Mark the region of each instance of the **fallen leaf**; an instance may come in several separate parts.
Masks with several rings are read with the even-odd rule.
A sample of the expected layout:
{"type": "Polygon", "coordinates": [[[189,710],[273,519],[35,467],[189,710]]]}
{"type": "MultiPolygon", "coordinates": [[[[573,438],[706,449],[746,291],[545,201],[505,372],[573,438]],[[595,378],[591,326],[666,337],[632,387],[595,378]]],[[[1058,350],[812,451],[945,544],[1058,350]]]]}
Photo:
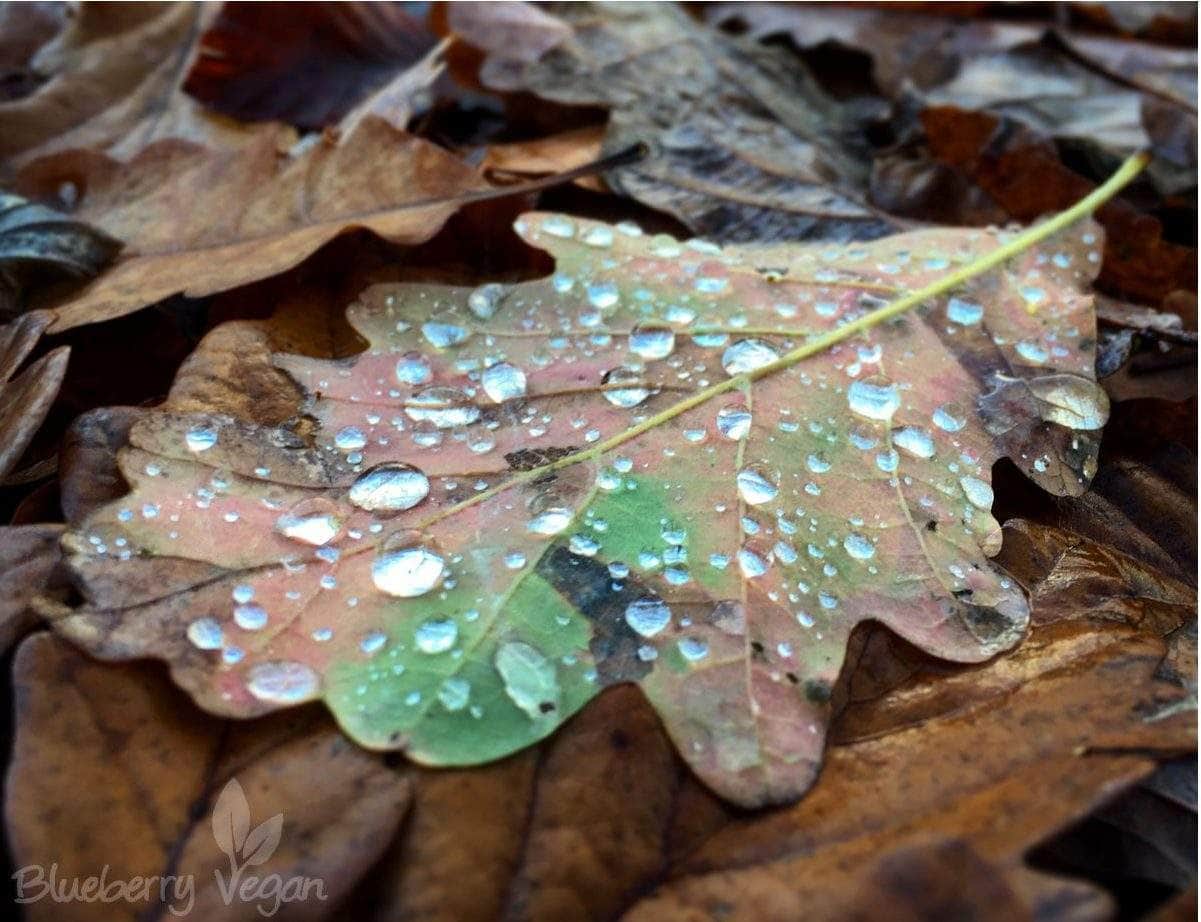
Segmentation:
{"type": "Polygon", "coordinates": [[[240,126],[206,116],[192,100],[177,91],[205,22],[216,13],[217,5],[174,3],[117,4],[84,2],[60,34],[37,51],[30,68],[45,80],[33,93],[0,104],[0,119],[6,127],[0,142],[0,175],[13,173],[20,166],[40,156],[72,149],[106,151],[113,157],[129,157],[158,138],[186,138],[194,142],[237,146],[245,135],[240,126]]]}
{"type": "Polygon", "coordinates": [[[18,370],[37,344],[52,319],[46,312],[34,312],[24,315],[0,328],[0,479],[14,469],[50,409],[65,374],[70,351],[67,347],[57,347],[34,361],[18,374],[18,370]]]}
{"type": "Polygon", "coordinates": [[[279,120],[309,129],[333,125],[356,106],[424,56],[435,45],[435,38],[401,4],[351,3],[309,3],[282,17],[274,10],[251,3],[225,4],[199,39],[197,55],[183,83],[183,90],[217,112],[247,121],[279,120]]]}
{"type": "Polygon", "coordinates": [[[176,140],[159,141],[125,164],[81,151],[41,159],[26,169],[21,180],[28,190],[54,190],[62,181],[74,181],[84,192],[74,215],[126,242],[126,248],[110,271],[54,310],[53,332],[117,317],[180,292],[194,297],[232,288],[295,266],[327,241],[351,227],[365,227],[392,241],[411,244],[430,239],[461,203],[455,196],[485,188],[474,170],[443,150],[369,116],[343,144],[327,138],[291,155],[279,149],[288,136],[283,129],[262,128],[256,142],[239,150],[210,149],[176,140]]]}
{"type": "Polygon", "coordinates": [[[409,805],[409,784],[374,757],[349,743],[319,714],[301,711],[273,721],[234,725],[196,713],[159,671],[138,663],[117,667],[96,663],[52,635],[41,633],[26,640],[18,650],[15,666],[16,737],[7,780],[5,808],[9,840],[20,877],[31,895],[38,891],[36,866],[44,877],[53,863],[59,882],[99,876],[103,867],[109,882],[174,874],[161,904],[158,880],[130,900],[115,902],[41,900],[24,906],[27,920],[135,920],[187,910],[206,920],[256,919],[259,905],[270,911],[274,900],[223,900],[215,870],[230,878],[230,862],[215,840],[208,818],[219,793],[231,778],[240,782],[256,823],[282,812],[283,826],[279,849],[249,872],[264,878],[276,873],[285,879],[301,876],[322,880],[323,901],[314,895],[288,908],[302,907],[305,918],[319,918],[332,911],[371,866],[394,835],[409,805]],[[192,897],[182,879],[191,877],[192,897]]]}
{"type": "Polygon", "coordinates": [[[59,545],[65,526],[55,523],[0,527],[0,653],[4,653],[37,623],[38,618],[28,602],[36,595],[44,595],[66,587],[65,575],[59,569],[61,557],[59,545]]]}
{"type": "Polygon", "coordinates": [[[1095,229],[1074,230],[995,275],[975,279],[922,315],[796,365],[795,357],[767,366],[798,342],[882,304],[881,295],[924,284],[999,247],[995,232],[928,232],[831,253],[828,247],[720,249],[549,214],[519,221],[521,234],[559,260],[555,277],[510,287],[375,286],[348,313],[371,349],[350,363],[277,356],[307,395],[303,421],[272,428],[213,414],[155,413],[133,426],[120,466],[136,492],[91,516],[69,542],[90,606],[58,619],[58,629],[103,657],[156,656],[174,662],[176,679],[212,712],[244,716],[323,696],[349,734],[372,748],[403,748],[421,763],[474,763],[496,758],[545,736],[607,683],[639,681],[698,774],[725,796],[747,804],[794,799],[813,781],[845,641],[858,620],[876,618],[927,650],[954,660],[979,661],[1018,641],[1026,621],[1025,599],[985,561],[1000,545],[987,478],[994,459],[1009,454],[1040,484],[1062,494],[1084,490],[1107,407],[1092,378],[1091,301],[1079,291],[1091,276],[1095,229]],[[935,457],[954,445],[954,477],[935,457]],[[558,343],[560,321],[580,331],[558,343]]]}
{"type": "Polygon", "coordinates": [[[608,172],[605,180],[616,191],[676,216],[694,232],[721,241],[831,239],[875,239],[896,226],[857,198],[866,187],[869,167],[861,114],[828,98],[788,53],[722,36],[695,23],[683,10],[667,4],[609,7],[602,18],[588,6],[559,10],[572,29],[571,40],[557,42],[534,63],[525,45],[508,46],[504,28],[489,29],[493,14],[505,21],[507,12],[490,5],[473,5],[471,39],[489,55],[479,75],[486,86],[499,90],[531,92],[550,101],[578,106],[603,106],[611,110],[604,149],[611,152],[641,142],[654,146],[654,155],[632,167],[608,172]]]}

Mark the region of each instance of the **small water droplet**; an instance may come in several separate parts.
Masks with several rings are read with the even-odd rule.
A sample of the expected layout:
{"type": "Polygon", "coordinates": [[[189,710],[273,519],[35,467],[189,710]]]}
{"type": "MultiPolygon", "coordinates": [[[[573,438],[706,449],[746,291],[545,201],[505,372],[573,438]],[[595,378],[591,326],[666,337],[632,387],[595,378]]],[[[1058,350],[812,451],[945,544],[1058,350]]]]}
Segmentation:
{"type": "Polygon", "coordinates": [[[602,382],[607,388],[602,392],[605,399],[613,405],[624,408],[631,408],[644,402],[651,394],[652,390],[644,386],[636,387],[613,387],[613,385],[621,385],[629,383],[641,382],[643,377],[642,370],[628,366],[620,366],[606,372],[603,377],[602,382]]]}
{"type": "Polygon", "coordinates": [[[736,479],[738,491],[743,500],[751,505],[758,505],[766,503],[775,498],[779,492],[778,487],[761,472],[753,468],[746,468],[738,473],[736,479]]]}
{"type": "Polygon", "coordinates": [[[667,627],[671,619],[671,611],[667,604],[660,599],[652,598],[642,598],[629,603],[625,611],[625,621],[633,630],[641,636],[649,638],[655,636],[667,627]]]}
{"type": "Polygon", "coordinates": [[[852,412],[864,417],[881,421],[889,421],[900,406],[900,395],[896,385],[881,378],[874,378],[854,380],[847,389],[848,404],[852,412]]]}
{"type": "Polygon", "coordinates": [[[669,326],[658,324],[642,324],[634,328],[629,335],[629,347],[631,352],[646,360],[653,360],[665,358],[673,352],[675,347],[675,333],[669,326]]]}
{"type": "Polygon", "coordinates": [[[948,302],[946,308],[946,313],[948,320],[962,326],[970,326],[980,323],[983,317],[984,311],[981,305],[966,301],[956,297],[951,297],[948,302]]]}
{"type": "Polygon", "coordinates": [[[769,364],[779,357],[777,351],[769,344],[760,340],[751,338],[738,340],[730,345],[723,354],[722,365],[727,374],[731,376],[752,372],[769,364]]]}
{"type": "Polygon", "coordinates": [[[949,403],[938,406],[932,415],[932,422],[940,429],[947,432],[956,432],[964,428],[967,422],[967,414],[959,404],[949,403]]]}
{"type": "Polygon", "coordinates": [[[852,557],[859,560],[866,560],[872,558],[876,552],[875,545],[864,535],[857,533],[852,533],[844,539],[843,545],[846,552],[852,557]]]}
{"type": "Polygon", "coordinates": [[[188,640],[197,648],[203,650],[216,650],[222,648],[224,641],[224,635],[222,627],[214,618],[203,617],[190,622],[186,632],[188,640]]]}
{"type": "Polygon", "coordinates": [[[481,385],[489,398],[498,403],[524,396],[527,389],[527,379],[525,374],[521,369],[506,362],[499,362],[488,367],[481,376],[481,385]]]}
{"type": "Polygon", "coordinates": [[[417,649],[426,654],[436,654],[445,652],[453,648],[458,638],[458,628],[456,622],[450,619],[432,619],[423,622],[416,629],[414,633],[414,641],[417,649]]]}
{"type": "Polygon", "coordinates": [[[404,408],[406,414],[413,420],[432,423],[438,430],[470,425],[479,419],[481,412],[462,391],[455,388],[442,386],[432,386],[424,389],[406,400],[404,408]]]}
{"type": "Polygon", "coordinates": [[[442,578],[445,562],[441,556],[430,548],[418,542],[412,535],[400,533],[391,536],[385,540],[372,564],[372,578],[375,586],[382,592],[395,597],[408,598],[420,596],[434,588],[442,578]]]}
{"type": "Polygon", "coordinates": [[[188,450],[194,452],[201,452],[211,448],[218,442],[218,436],[216,430],[207,426],[196,426],[189,429],[185,434],[185,444],[188,450]]]}
{"type": "Polygon", "coordinates": [[[983,510],[990,510],[994,499],[993,491],[990,485],[975,477],[965,476],[960,479],[960,484],[966,496],[971,504],[983,510]]]}
{"type": "Polygon", "coordinates": [[[915,458],[928,459],[934,456],[935,450],[935,445],[930,433],[920,428],[909,426],[894,430],[892,434],[893,445],[915,458]]]}
{"type": "Polygon", "coordinates": [[[490,283],[479,286],[468,295],[468,307],[475,316],[483,320],[489,319],[494,315],[499,304],[505,293],[505,287],[497,283],[490,283]]]}
{"type": "Polygon", "coordinates": [[[463,710],[470,701],[471,686],[469,681],[461,677],[453,676],[444,680],[438,691],[438,699],[445,709],[453,712],[463,710]]]}
{"type": "Polygon", "coordinates": [[[725,438],[736,441],[746,438],[750,431],[752,423],[752,414],[744,405],[733,405],[722,408],[717,415],[716,422],[718,430],[725,438]]]}
{"type": "Polygon", "coordinates": [[[258,700],[271,703],[291,704],[315,698],[319,685],[319,677],[312,668],[302,663],[287,661],[275,661],[254,665],[248,672],[247,690],[258,700]]]}

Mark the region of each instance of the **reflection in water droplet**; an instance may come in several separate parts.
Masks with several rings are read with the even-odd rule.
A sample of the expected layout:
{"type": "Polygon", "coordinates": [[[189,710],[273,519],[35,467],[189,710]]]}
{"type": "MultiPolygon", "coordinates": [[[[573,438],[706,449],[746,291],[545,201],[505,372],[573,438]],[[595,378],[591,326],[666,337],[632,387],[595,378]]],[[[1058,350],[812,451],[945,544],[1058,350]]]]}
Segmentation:
{"type": "Polygon", "coordinates": [[[505,691],[510,700],[532,720],[554,716],[559,706],[559,690],[554,663],[533,647],[520,641],[512,641],[502,645],[497,651],[494,660],[495,667],[503,682],[505,691]]]}
{"type": "Polygon", "coordinates": [[[446,710],[454,712],[461,710],[466,707],[470,700],[471,686],[469,681],[461,677],[453,676],[446,678],[438,690],[438,700],[446,710]]]}
{"type": "Polygon", "coordinates": [[[211,448],[218,442],[218,435],[214,428],[203,426],[197,426],[188,430],[185,434],[185,443],[188,450],[194,452],[201,452],[211,448]]]}
{"type": "Polygon", "coordinates": [[[673,352],[675,347],[675,333],[670,327],[660,324],[642,324],[635,327],[629,335],[629,347],[631,352],[646,360],[653,360],[665,358],[673,352]]]}
{"type": "Polygon", "coordinates": [[[776,360],[780,356],[772,346],[761,340],[751,338],[738,340],[729,346],[723,354],[722,365],[727,374],[733,376],[750,372],[763,367],[776,360]]]}
{"type": "Polygon", "coordinates": [[[620,366],[606,372],[603,377],[602,382],[607,388],[602,392],[605,399],[613,405],[624,408],[631,408],[644,402],[651,394],[652,390],[646,387],[620,387],[614,388],[613,385],[641,382],[643,377],[641,369],[625,366],[620,366]]]}
{"type": "Polygon", "coordinates": [[[190,622],[186,632],[189,641],[197,648],[203,650],[213,650],[220,649],[225,641],[222,627],[214,618],[203,617],[190,622]]]}
{"type": "Polygon", "coordinates": [[[630,602],[625,611],[625,621],[633,630],[641,636],[649,638],[655,636],[669,625],[671,618],[671,611],[667,604],[660,599],[650,598],[643,598],[630,602]]]}
{"type": "Polygon", "coordinates": [[[875,545],[864,535],[857,533],[852,533],[845,538],[843,543],[844,548],[851,557],[860,560],[866,560],[872,558],[876,552],[875,545]]]}
{"type": "Polygon", "coordinates": [[[300,501],[286,513],[278,517],[274,528],[285,537],[308,545],[320,547],[333,541],[341,532],[343,523],[338,514],[338,509],[335,503],[323,497],[315,497],[300,501]]]}
{"type": "Polygon", "coordinates": [[[429,480],[423,472],[410,465],[397,462],[378,465],[361,474],[349,488],[348,497],[350,502],[359,508],[374,512],[396,512],[413,508],[428,496],[430,488],[429,480]]]}
{"type": "Polygon", "coordinates": [[[424,338],[432,345],[439,349],[447,349],[465,342],[472,332],[458,324],[430,321],[423,324],[421,328],[424,338]]]}
{"type": "Polygon", "coordinates": [[[484,320],[490,319],[495,313],[498,305],[505,292],[504,286],[497,283],[489,283],[481,286],[472,291],[468,297],[468,307],[475,316],[484,320]]]}
{"type": "Polygon", "coordinates": [[[443,558],[431,549],[419,543],[413,543],[412,535],[396,534],[385,540],[372,564],[372,578],[375,586],[387,595],[403,598],[417,597],[431,590],[441,579],[445,565],[443,558]]]}
{"type": "Polygon", "coordinates": [[[287,661],[274,661],[255,665],[248,672],[247,690],[258,700],[271,703],[291,704],[312,699],[318,694],[319,677],[313,669],[302,663],[287,661]]]}
{"type": "Polygon", "coordinates": [[[959,298],[953,297],[947,303],[946,312],[948,320],[962,326],[971,326],[977,324],[982,320],[984,311],[981,305],[965,301],[959,298]]]}
{"type": "Polygon", "coordinates": [[[897,386],[880,378],[853,380],[847,391],[848,404],[852,412],[867,418],[883,421],[889,421],[900,406],[900,395],[897,386]]]}
{"type": "Polygon", "coordinates": [[[752,423],[752,414],[744,405],[734,405],[720,409],[717,415],[716,422],[718,430],[725,438],[736,441],[746,438],[750,431],[752,423]]]}
{"type": "Polygon", "coordinates": [[[530,532],[548,536],[558,534],[567,528],[570,524],[574,517],[574,513],[569,509],[561,507],[551,507],[539,513],[529,520],[526,527],[530,532]]]}
{"type": "Polygon", "coordinates": [[[244,630],[255,631],[263,629],[268,623],[269,619],[267,611],[260,605],[253,603],[247,603],[236,606],[233,613],[235,623],[244,630]]]}
{"type": "Polygon", "coordinates": [[[435,386],[426,388],[414,395],[405,402],[405,413],[413,420],[432,423],[437,429],[443,429],[469,425],[479,419],[480,411],[463,392],[455,388],[442,386],[435,386]]]}
{"type": "Polygon", "coordinates": [[[983,510],[990,510],[993,502],[994,496],[991,486],[985,482],[977,478],[966,476],[960,479],[960,484],[966,496],[971,504],[983,510]]]}
{"type": "Polygon", "coordinates": [[[932,421],[938,428],[948,432],[955,432],[963,429],[967,421],[966,411],[957,403],[949,403],[938,406],[932,415],[932,421]]]}
{"type": "Polygon", "coordinates": [[[458,638],[458,628],[456,622],[450,619],[432,619],[424,622],[417,627],[414,634],[414,641],[419,651],[428,654],[436,654],[445,652],[453,648],[458,638]]]}
{"type": "Polygon", "coordinates": [[[932,436],[926,431],[920,428],[910,426],[894,430],[892,434],[893,444],[899,449],[916,458],[927,459],[933,457],[935,450],[935,446],[932,436]]]}
{"type": "Polygon", "coordinates": [[[498,403],[524,396],[527,388],[527,379],[525,373],[520,369],[506,362],[499,362],[488,367],[481,376],[481,385],[489,398],[498,403]]]}
{"type": "Polygon", "coordinates": [[[751,505],[757,505],[769,502],[777,496],[779,488],[760,472],[752,468],[748,468],[739,472],[736,478],[737,486],[740,495],[744,501],[751,505]]]}
{"type": "Polygon", "coordinates": [[[412,385],[418,385],[428,382],[431,377],[431,370],[428,360],[419,353],[411,352],[399,359],[396,365],[395,374],[400,383],[412,385]]]}

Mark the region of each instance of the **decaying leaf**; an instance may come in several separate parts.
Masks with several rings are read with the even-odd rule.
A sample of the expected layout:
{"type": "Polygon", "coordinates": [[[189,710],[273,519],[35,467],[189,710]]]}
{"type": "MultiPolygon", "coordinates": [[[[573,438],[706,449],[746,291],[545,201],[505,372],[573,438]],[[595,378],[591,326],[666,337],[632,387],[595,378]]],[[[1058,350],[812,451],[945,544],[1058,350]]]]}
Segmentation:
{"type": "Polygon", "coordinates": [[[120,465],[135,492],[93,514],[69,540],[88,606],[60,617],[55,627],[102,657],[158,656],[171,662],[175,678],[209,711],[244,716],[323,697],[350,735],[371,748],[402,748],[420,762],[459,764],[492,760],[545,736],[606,684],[638,682],[687,760],[722,795],[748,805],[796,798],[814,779],[846,639],[858,621],[876,619],[933,654],[977,662],[1017,642],[1027,622],[1023,593],[986,562],[1001,544],[988,481],[992,462],[1006,455],[1053,492],[1079,494],[1089,479],[1108,402],[1093,381],[1092,300],[1081,291],[1096,270],[1096,226],[1072,229],[909,317],[798,363],[793,346],[999,248],[998,232],[930,231],[847,248],[721,248],[555,215],[530,215],[517,225],[524,238],[557,258],[553,277],[511,287],[375,286],[348,313],[371,349],[348,363],[278,356],[307,395],[304,424],[268,428],[227,416],[157,412],[134,425],[120,465]]]}
{"type": "Polygon", "coordinates": [[[476,172],[448,152],[368,116],[340,143],[329,137],[290,153],[280,147],[291,143],[291,130],[262,127],[255,142],[237,150],[212,149],[176,140],[159,141],[125,163],[82,150],[40,159],[21,174],[24,189],[45,194],[70,181],[84,191],[74,215],[126,242],[126,248],[110,271],[55,309],[54,331],[117,317],[177,293],[199,296],[230,288],[289,269],[348,227],[366,227],[395,242],[417,243],[431,238],[459,205],[454,196],[484,187],[476,172]]]}
{"type": "Polygon", "coordinates": [[[35,361],[18,374],[18,370],[36,345],[52,318],[46,312],[34,312],[24,315],[0,328],[0,480],[14,468],[50,409],[65,374],[70,351],[68,347],[58,347],[35,361]]]}
{"type": "MultiPolygon", "coordinates": [[[[323,900],[310,889],[303,918],[319,918],[343,899],[389,843],[409,805],[409,782],[346,740],[318,713],[299,711],[268,722],[234,725],[195,713],[161,674],[141,663],[117,667],[94,662],[50,634],[29,637],[17,652],[14,681],[17,730],[4,805],[10,845],[18,867],[55,867],[59,880],[86,879],[106,868],[108,882],[174,875],[162,893],[156,877],[143,891],[131,884],[129,900],[57,902],[47,899],[24,906],[27,919],[83,922],[175,917],[173,912],[213,920],[246,920],[272,908],[272,898],[223,900],[214,870],[229,878],[232,869],[212,833],[210,813],[227,780],[239,780],[256,823],[284,812],[280,847],[249,873],[287,879],[301,874],[322,881],[323,900]]],[[[28,870],[23,883],[32,894],[38,886],[28,870]]]]}
{"type": "Polygon", "coordinates": [[[610,172],[606,178],[613,189],[676,216],[695,232],[722,241],[832,239],[871,239],[889,232],[895,225],[855,198],[865,186],[869,169],[861,114],[828,98],[808,73],[781,51],[729,38],[697,25],[682,9],[666,4],[553,5],[552,10],[573,28],[570,41],[558,36],[535,62],[526,46],[507,43],[505,29],[489,29],[494,5],[476,4],[458,14],[460,32],[489,54],[480,74],[485,84],[495,89],[528,91],[558,103],[608,107],[611,113],[604,148],[611,152],[641,141],[654,145],[656,155],[631,168],[610,172]],[[460,21],[471,17],[471,29],[460,21]]]}
{"type": "Polygon", "coordinates": [[[62,587],[66,576],[59,571],[60,555],[59,541],[65,528],[61,523],[0,527],[0,653],[7,652],[10,646],[37,622],[37,617],[28,603],[34,596],[48,594],[62,587]]]}

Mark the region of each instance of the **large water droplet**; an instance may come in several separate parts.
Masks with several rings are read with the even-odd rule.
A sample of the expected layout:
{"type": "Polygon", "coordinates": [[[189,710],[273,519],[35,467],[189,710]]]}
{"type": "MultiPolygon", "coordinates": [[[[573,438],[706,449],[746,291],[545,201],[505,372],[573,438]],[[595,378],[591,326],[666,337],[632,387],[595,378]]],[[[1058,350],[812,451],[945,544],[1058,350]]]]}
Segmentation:
{"type": "Polygon", "coordinates": [[[858,415],[875,420],[889,421],[901,404],[899,391],[896,385],[881,378],[877,377],[853,381],[846,392],[850,409],[858,415]]]}
{"type": "Polygon", "coordinates": [[[414,641],[417,648],[422,652],[428,654],[436,654],[445,652],[453,648],[458,638],[458,627],[455,621],[448,619],[432,619],[419,624],[414,633],[414,641]]]}
{"type": "Polygon", "coordinates": [[[875,545],[864,534],[852,533],[845,538],[843,543],[845,551],[852,557],[859,560],[866,560],[872,558],[876,552],[875,545]]]}
{"type": "Polygon", "coordinates": [[[984,311],[982,306],[961,299],[953,296],[947,303],[946,312],[949,321],[964,326],[971,326],[977,324],[982,320],[984,311]]]}
{"type": "Polygon", "coordinates": [[[725,438],[736,441],[746,438],[750,431],[752,423],[752,414],[744,405],[734,405],[720,409],[717,415],[716,422],[718,430],[725,438]]]}
{"type": "Polygon", "coordinates": [[[481,286],[472,291],[468,297],[468,306],[472,313],[479,318],[485,320],[490,319],[495,313],[500,301],[506,292],[503,285],[496,283],[490,283],[481,286]]]}
{"type": "Polygon", "coordinates": [[[667,627],[671,619],[671,611],[668,605],[660,599],[650,598],[642,598],[629,603],[625,611],[625,620],[629,627],[641,636],[649,638],[655,636],[667,627]]]}
{"type": "Polygon", "coordinates": [[[738,473],[736,479],[738,491],[743,500],[750,505],[757,505],[767,503],[776,497],[778,493],[778,487],[761,472],[752,468],[746,468],[738,473]]]}
{"type": "Polygon", "coordinates": [[[372,565],[372,579],[378,589],[388,595],[403,598],[417,597],[428,592],[439,583],[446,563],[441,556],[429,547],[418,542],[412,535],[397,534],[389,537],[381,547],[372,565]]]}
{"type": "Polygon", "coordinates": [[[267,611],[261,606],[255,603],[247,603],[235,606],[233,613],[235,623],[244,630],[251,631],[261,630],[268,624],[269,618],[267,611]]]}
{"type": "Polygon", "coordinates": [[[197,648],[203,650],[213,650],[220,649],[224,642],[224,635],[222,627],[214,618],[202,617],[191,622],[188,627],[186,633],[188,640],[197,648]]]}
{"type": "Polygon", "coordinates": [[[760,340],[751,338],[738,340],[729,346],[723,354],[722,365],[727,374],[733,376],[750,372],[768,365],[779,357],[777,351],[769,344],[760,340]]]}
{"type": "Polygon", "coordinates": [[[616,406],[624,408],[631,408],[644,402],[651,394],[652,390],[644,386],[638,387],[614,387],[614,385],[632,384],[642,381],[642,370],[628,366],[620,366],[606,372],[603,377],[603,383],[606,389],[602,393],[606,400],[616,406]]]}
{"type": "Polygon", "coordinates": [[[465,342],[471,336],[471,331],[457,324],[433,321],[422,324],[422,333],[426,340],[438,349],[447,349],[465,342]]]}
{"type": "Polygon", "coordinates": [[[323,546],[334,540],[341,532],[343,523],[338,513],[338,506],[333,502],[323,497],[314,497],[299,502],[286,513],[278,517],[275,524],[276,531],[290,539],[313,546],[323,546]]]}
{"type": "Polygon", "coordinates": [[[429,381],[432,375],[430,365],[427,359],[419,353],[410,352],[399,359],[396,365],[395,374],[399,382],[410,385],[416,385],[423,384],[429,381]]]}
{"type": "Polygon", "coordinates": [[[520,369],[506,362],[499,362],[490,366],[481,375],[481,385],[489,398],[498,403],[524,396],[527,388],[527,379],[525,373],[520,369]]]}
{"type": "Polygon", "coordinates": [[[938,428],[948,432],[957,432],[965,427],[967,420],[967,415],[963,407],[955,403],[949,403],[938,406],[932,415],[932,421],[938,428]]]}
{"type": "Polygon", "coordinates": [[[894,430],[892,434],[893,444],[899,449],[916,458],[927,459],[933,457],[935,450],[935,444],[930,434],[921,428],[909,426],[894,430]]]}
{"type": "Polygon", "coordinates": [[[410,465],[398,462],[381,464],[370,469],[358,477],[349,489],[348,498],[356,507],[373,512],[397,512],[413,508],[428,496],[430,488],[429,480],[423,472],[410,465]]]}
{"type": "Polygon", "coordinates": [[[435,386],[426,388],[405,401],[405,412],[412,420],[429,422],[439,429],[451,428],[470,425],[480,418],[480,411],[463,392],[455,388],[442,386],[435,386]]]}
{"type": "Polygon", "coordinates": [[[574,513],[569,509],[558,507],[551,507],[539,513],[529,520],[526,527],[531,532],[548,536],[558,534],[567,528],[574,518],[574,513]]]}
{"type": "Polygon", "coordinates": [[[367,442],[367,436],[359,427],[348,426],[342,428],[335,433],[334,442],[336,448],[345,451],[356,451],[366,446],[367,442]]]}
{"type": "Polygon", "coordinates": [[[675,333],[670,327],[662,324],[641,324],[633,329],[629,336],[629,347],[631,352],[646,360],[653,360],[665,358],[673,352],[675,347],[675,333]]]}
{"type": "Polygon", "coordinates": [[[185,434],[185,444],[188,450],[194,452],[201,452],[211,448],[218,442],[218,436],[216,430],[210,427],[201,425],[190,428],[185,434]]]}
{"type": "Polygon", "coordinates": [[[500,646],[494,658],[494,664],[504,684],[505,691],[510,700],[533,721],[554,714],[559,706],[559,690],[554,663],[533,647],[520,641],[511,641],[500,646]]]}
{"type": "Polygon", "coordinates": [[[975,477],[965,476],[960,479],[960,484],[966,496],[971,504],[983,510],[990,510],[994,499],[993,490],[989,484],[975,477]]]}
{"type": "Polygon", "coordinates": [[[255,665],[248,672],[247,690],[258,700],[271,703],[291,704],[316,698],[319,685],[319,677],[311,667],[301,663],[289,661],[274,661],[255,665]]]}

